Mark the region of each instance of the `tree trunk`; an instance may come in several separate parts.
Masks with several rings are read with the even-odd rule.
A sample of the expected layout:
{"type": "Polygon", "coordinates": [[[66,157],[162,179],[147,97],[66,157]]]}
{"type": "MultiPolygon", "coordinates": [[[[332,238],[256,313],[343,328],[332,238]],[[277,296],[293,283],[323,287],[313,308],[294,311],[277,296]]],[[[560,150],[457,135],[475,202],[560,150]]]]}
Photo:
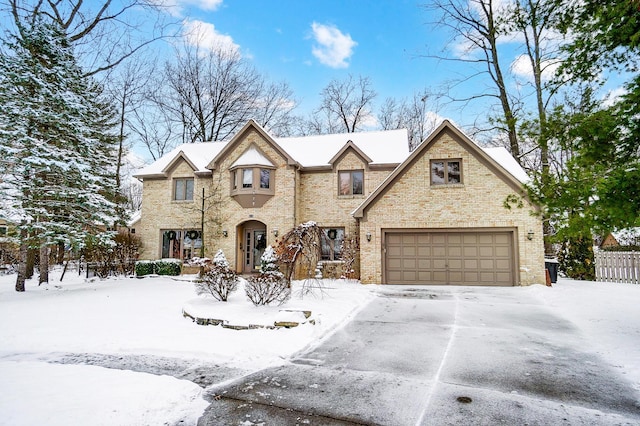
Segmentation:
{"type": "Polygon", "coordinates": [[[19,259],[18,264],[18,270],[15,288],[16,292],[24,292],[25,290],[27,255],[27,234],[26,230],[21,230],[20,235],[19,259]]]}
{"type": "Polygon", "coordinates": [[[36,250],[35,250],[31,248],[27,248],[27,250],[25,262],[26,262],[25,267],[25,277],[26,279],[30,279],[33,277],[34,273],[35,264],[36,256],[36,250]]]}
{"type": "Polygon", "coordinates": [[[43,283],[47,283],[48,285],[49,279],[49,257],[48,252],[49,252],[47,244],[43,244],[40,248],[40,254],[39,258],[40,262],[39,269],[39,285],[43,283]]]}

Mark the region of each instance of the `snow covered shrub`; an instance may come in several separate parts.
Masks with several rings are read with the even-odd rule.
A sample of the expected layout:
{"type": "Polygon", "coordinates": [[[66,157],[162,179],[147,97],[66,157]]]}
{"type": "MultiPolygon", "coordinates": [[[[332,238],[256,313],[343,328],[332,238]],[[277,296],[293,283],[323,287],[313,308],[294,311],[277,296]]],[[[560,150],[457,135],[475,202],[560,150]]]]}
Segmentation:
{"type": "Polygon", "coordinates": [[[263,254],[261,258],[261,273],[257,276],[253,276],[247,279],[245,286],[245,292],[250,301],[256,306],[263,305],[267,305],[275,302],[279,305],[285,302],[290,296],[291,291],[289,282],[283,273],[279,271],[278,263],[278,259],[272,247],[268,246],[263,254]]]}
{"type": "Polygon", "coordinates": [[[222,250],[218,250],[212,262],[204,264],[204,271],[202,275],[196,282],[196,290],[197,294],[211,294],[217,300],[226,302],[230,294],[237,289],[238,279],[237,275],[231,268],[222,250]]]}
{"type": "Polygon", "coordinates": [[[158,275],[177,276],[181,274],[182,262],[178,259],[163,259],[155,261],[155,271],[158,275]]]}
{"type": "Polygon", "coordinates": [[[153,274],[155,273],[155,265],[153,261],[138,261],[135,265],[135,272],[136,276],[143,276],[153,274]]]}

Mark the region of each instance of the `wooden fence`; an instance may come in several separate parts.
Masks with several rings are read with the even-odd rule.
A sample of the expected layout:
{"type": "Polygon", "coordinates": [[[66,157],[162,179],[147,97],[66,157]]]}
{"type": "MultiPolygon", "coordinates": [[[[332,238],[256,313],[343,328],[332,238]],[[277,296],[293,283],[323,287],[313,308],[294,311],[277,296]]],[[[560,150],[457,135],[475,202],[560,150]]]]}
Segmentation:
{"type": "Polygon", "coordinates": [[[640,252],[626,252],[600,251],[595,253],[595,260],[596,280],[601,281],[640,284],[640,252]]]}

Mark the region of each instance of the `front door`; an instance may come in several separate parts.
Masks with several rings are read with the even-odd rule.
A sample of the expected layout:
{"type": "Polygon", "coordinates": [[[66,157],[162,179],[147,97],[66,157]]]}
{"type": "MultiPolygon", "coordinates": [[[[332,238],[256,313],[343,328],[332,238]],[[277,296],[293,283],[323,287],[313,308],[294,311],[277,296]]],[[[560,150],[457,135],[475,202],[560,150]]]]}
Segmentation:
{"type": "Polygon", "coordinates": [[[259,271],[262,255],[266,248],[266,229],[257,229],[253,228],[251,229],[245,229],[244,237],[245,239],[245,247],[244,258],[243,273],[250,273],[259,271]]]}

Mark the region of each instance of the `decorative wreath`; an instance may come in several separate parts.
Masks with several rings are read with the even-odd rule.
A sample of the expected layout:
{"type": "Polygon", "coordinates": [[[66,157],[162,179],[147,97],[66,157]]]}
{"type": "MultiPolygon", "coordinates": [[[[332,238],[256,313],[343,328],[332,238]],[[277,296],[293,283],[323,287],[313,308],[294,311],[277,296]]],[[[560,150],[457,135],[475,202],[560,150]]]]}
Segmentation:
{"type": "Polygon", "coordinates": [[[168,239],[170,240],[174,240],[176,237],[176,232],[174,231],[168,231],[167,234],[168,239]]]}
{"type": "Polygon", "coordinates": [[[198,231],[192,230],[193,231],[188,231],[187,234],[188,238],[191,238],[189,239],[194,240],[198,238],[198,231]]]}

